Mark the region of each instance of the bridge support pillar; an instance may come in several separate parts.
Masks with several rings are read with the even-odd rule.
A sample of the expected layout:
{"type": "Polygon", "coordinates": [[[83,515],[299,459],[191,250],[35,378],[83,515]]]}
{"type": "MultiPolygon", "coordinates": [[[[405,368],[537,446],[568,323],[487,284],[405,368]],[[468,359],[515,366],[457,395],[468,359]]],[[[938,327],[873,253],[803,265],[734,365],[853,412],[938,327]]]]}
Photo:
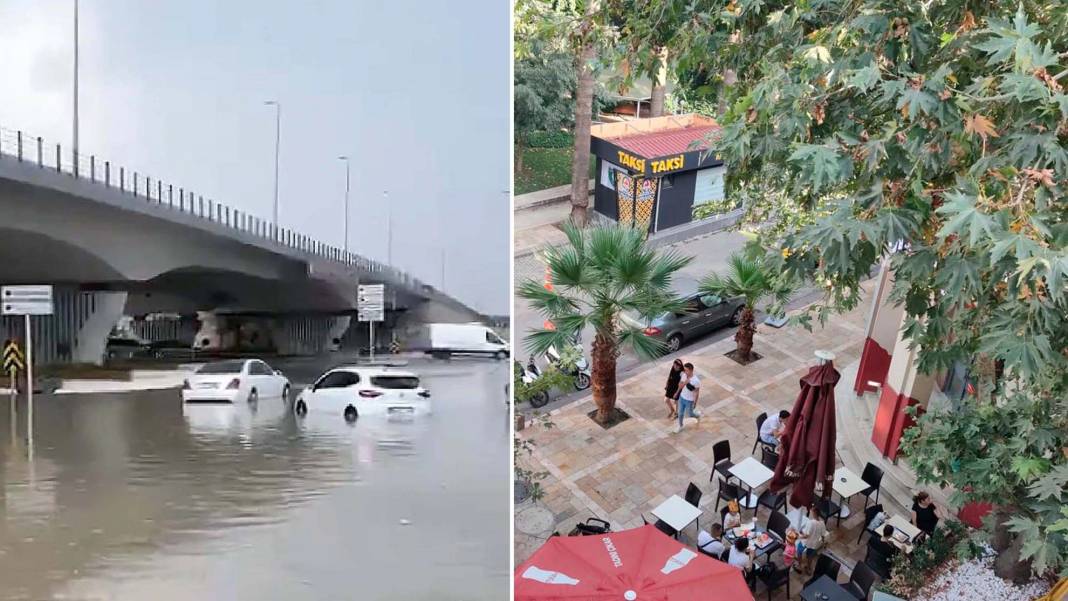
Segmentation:
{"type": "Polygon", "coordinates": [[[349,316],[312,316],[308,317],[281,317],[272,320],[270,330],[277,352],[287,355],[313,355],[329,351],[334,345],[334,340],[341,341],[349,327],[351,319],[349,316]]]}
{"type": "Polygon", "coordinates": [[[72,350],[72,362],[77,363],[88,363],[99,365],[103,363],[109,334],[124,314],[127,298],[127,292],[94,292],[92,296],[92,310],[81,324],[76,335],[76,342],[72,350]]]}

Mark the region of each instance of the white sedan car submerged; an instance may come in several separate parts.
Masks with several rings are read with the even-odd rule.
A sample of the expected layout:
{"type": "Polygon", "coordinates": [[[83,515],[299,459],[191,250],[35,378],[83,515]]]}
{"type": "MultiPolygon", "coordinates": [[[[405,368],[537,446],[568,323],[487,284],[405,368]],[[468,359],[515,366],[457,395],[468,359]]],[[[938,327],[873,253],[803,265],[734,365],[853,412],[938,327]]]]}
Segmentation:
{"type": "Polygon", "coordinates": [[[409,417],[431,414],[430,393],[420,385],[419,377],[414,373],[387,368],[359,366],[343,366],[329,370],[317,379],[315,383],[301,392],[294,403],[294,410],[299,415],[314,413],[330,413],[351,420],[364,416],[409,417]]]}
{"type": "Polygon", "coordinates": [[[254,402],[261,398],[278,398],[287,399],[290,391],[290,383],[286,377],[259,359],[238,359],[213,362],[202,366],[184,382],[181,393],[184,402],[234,402],[241,401],[254,402]]]}

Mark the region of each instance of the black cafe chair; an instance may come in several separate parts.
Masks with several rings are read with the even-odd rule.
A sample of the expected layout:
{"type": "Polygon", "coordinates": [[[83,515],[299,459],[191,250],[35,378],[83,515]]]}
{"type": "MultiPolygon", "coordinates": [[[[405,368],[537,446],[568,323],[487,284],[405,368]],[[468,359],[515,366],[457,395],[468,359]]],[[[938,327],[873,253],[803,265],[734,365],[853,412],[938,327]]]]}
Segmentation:
{"type": "MultiPolygon", "coordinates": [[[[690,482],[685,493],[685,501],[694,507],[699,509],[699,503],[702,495],[702,491],[694,483],[690,482]]],[[[699,518],[696,519],[696,524],[699,531],[699,518]]]]}
{"type": "Polygon", "coordinates": [[[715,509],[717,511],[719,511],[720,503],[722,501],[729,501],[742,499],[744,493],[742,491],[740,486],[730,483],[723,479],[719,479],[719,487],[715,509]]]}
{"type": "Polygon", "coordinates": [[[785,506],[787,494],[785,488],[777,493],[773,493],[770,489],[765,489],[759,496],[757,500],[757,511],[761,507],[766,507],[773,512],[781,510],[785,506]]]}
{"type": "Polygon", "coordinates": [[[876,580],[877,576],[874,570],[865,562],[858,562],[853,569],[849,582],[845,585],[845,589],[853,596],[860,601],[866,601],[872,586],[876,580]]]}
{"type": "Polygon", "coordinates": [[[831,580],[836,581],[842,566],[839,561],[824,551],[817,558],[811,578],[805,582],[804,587],[808,586],[824,575],[828,576],[831,580]]]}
{"type": "Polygon", "coordinates": [[[865,508],[864,513],[865,514],[864,525],[858,536],[858,545],[863,537],[866,532],[870,535],[878,535],[871,527],[871,523],[877,514],[883,511],[883,506],[880,504],[876,504],[865,508]]]}
{"type": "Polygon", "coordinates": [[[764,586],[767,592],[768,601],[771,601],[773,592],[784,586],[786,587],[786,598],[789,599],[791,595],[790,590],[790,567],[780,567],[773,562],[769,562],[766,568],[762,569],[757,572],[757,578],[764,586]]]}
{"type": "MultiPolygon", "coordinates": [[[[658,519],[653,525],[659,530],[670,537],[677,538],[679,532],[662,520],[658,519]]],[[[643,513],[641,516],[644,524],[647,525],[649,524],[643,513]]]]}
{"type": "Polygon", "coordinates": [[[786,515],[778,511],[772,511],[769,515],[766,525],[766,529],[775,541],[762,549],[769,558],[774,553],[784,548],[787,531],[790,527],[790,520],[786,515]]]}
{"type": "Polygon", "coordinates": [[[774,471],[776,468],[780,457],[778,453],[763,446],[762,450],[761,463],[766,467],[774,471]]]}
{"type": "Polygon", "coordinates": [[[816,501],[815,508],[818,514],[823,518],[825,522],[829,524],[831,518],[837,518],[837,523],[840,528],[841,522],[841,517],[842,509],[840,505],[829,498],[821,498],[816,501]]]}
{"type": "Polygon", "coordinates": [[[869,486],[860,492],[865,498],[865,507],[867,507],[870,500],[871,495],[875,493],[875,503],[879,503],[879,496],[881,488],[881,483],[884,473],[882,469],[869,462],[866,465],[860,478],[869,486]]]}
{"type": "Polygon", "coordinates": [[[713,444],[713,471],[710,477],[710,482],[714,479],[717,472],[724,478],[729,480],[735,477],[728,471],[732,468],[734,464],[731,460],[731,453],[729,440],[723,440],[713,444]]]}
{"type": "Polygon", "coordinates": [[[766,412],[762,412],[757,416],[756,421],[756,436],[752,450],[750,455],[754,454],[758,445],[762,444],[760,437],[760,431],[763,424],[766,420],[768,416],[766,412]]]}

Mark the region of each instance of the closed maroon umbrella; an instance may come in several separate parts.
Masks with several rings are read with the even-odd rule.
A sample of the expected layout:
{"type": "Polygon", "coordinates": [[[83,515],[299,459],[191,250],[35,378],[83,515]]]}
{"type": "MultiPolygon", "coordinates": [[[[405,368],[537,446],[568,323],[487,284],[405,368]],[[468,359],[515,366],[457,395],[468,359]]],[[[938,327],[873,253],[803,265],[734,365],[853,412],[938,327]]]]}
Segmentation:
{"type": "Polygon", "coordinates": [[[825,498],[830,497],[835,465],[836,423],[834,389],[841,376],[831,361],[827,361],[821,365],[814,366],[800,381],[800,391],[780,439],[781,455],[770,483],[771,491],[777,492],[789,485],[794,485],[789,500],[791,507],[811,507],[817,496],[825,498]]]}

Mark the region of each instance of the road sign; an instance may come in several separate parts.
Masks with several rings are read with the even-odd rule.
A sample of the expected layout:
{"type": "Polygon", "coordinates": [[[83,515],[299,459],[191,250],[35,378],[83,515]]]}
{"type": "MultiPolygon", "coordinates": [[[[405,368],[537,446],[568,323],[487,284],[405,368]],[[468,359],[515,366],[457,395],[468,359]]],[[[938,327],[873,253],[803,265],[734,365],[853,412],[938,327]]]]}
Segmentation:
{"type": "Polygon", "coordinates": [[[53,311],[53,290],[51,285],[18,285],[0,287],[0,315],[51,315],[53,311]]]}
{"type": "Polygon", "coordinates": [[[359,285],[357,298],[358,320],[362,322],[369,322],[384,321],[385,305],[384,301],[385,297],[384,284],[371,284],[369,285],[359,285]]]}
{"type": "Polygon", "coordinates": [[[3,372],[13,377],[20,371],[25,369],[25,361],[16,340],[9,340],[5,343],[2,354],[3,372]]]}

